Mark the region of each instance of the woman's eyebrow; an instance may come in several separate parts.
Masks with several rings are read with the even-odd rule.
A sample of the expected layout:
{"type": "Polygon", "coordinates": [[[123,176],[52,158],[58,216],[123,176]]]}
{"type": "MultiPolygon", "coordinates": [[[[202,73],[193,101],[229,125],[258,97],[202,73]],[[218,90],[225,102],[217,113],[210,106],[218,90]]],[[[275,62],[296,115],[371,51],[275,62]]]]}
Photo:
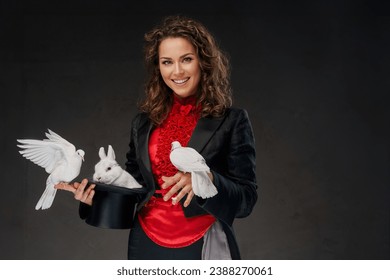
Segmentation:
{"type": "MultiPolygon", "coordinates": [[[[192,53],[187,53],[179,57],[182,58],[189,55],[195,55],[192,53]]],[[[172,59],[169,57],[160,57],[160,59],[172,59]]]]}

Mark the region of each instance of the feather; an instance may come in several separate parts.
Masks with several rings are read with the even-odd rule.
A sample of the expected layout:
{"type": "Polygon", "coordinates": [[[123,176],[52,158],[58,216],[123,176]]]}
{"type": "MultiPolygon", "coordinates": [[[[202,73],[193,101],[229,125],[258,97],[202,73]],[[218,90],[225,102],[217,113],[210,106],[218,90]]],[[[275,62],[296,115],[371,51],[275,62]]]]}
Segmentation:
{"type": "Polygon", "coordinates": [[[82,163],[85,153],[83,150],[76,150],[75,146],[56,133],[48,129],[49,132],[45,134],[47,138],[42,140],[30,139],[17,139],[18,145],[16,146],[21,149],[19,152],[22,156],[39,166],[45,169],[46,172],[50,174],[47,179],[45,189],[38,202],[35,208],[37,210],[50,208],[56,195],[55,185],[61,182],[70,182],[79,175],[82,163]]]}

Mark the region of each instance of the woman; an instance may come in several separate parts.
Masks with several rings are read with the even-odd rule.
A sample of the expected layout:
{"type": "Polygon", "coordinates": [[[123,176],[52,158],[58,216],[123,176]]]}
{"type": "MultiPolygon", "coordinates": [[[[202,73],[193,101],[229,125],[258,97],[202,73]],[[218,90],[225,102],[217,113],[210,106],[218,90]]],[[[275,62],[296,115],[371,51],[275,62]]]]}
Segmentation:
{"type": "MultiPolygon", "coordinates": [[[[150,75],[146,87],[146,97],[140,107],[142,111],[133,119],[126,169],[141,184],[148,190],[146,196],[140,197],[133,227],[130,232],[128,259],[240,259],[240,254],[232,227],[234,219],[249,216],[257,200],[255,166],[255,147],[252,129],[246,110],[232,107],[228,60],[219,48],[209,31],[200,22],[180,16],[168,17],[159,25],[145,35],[145,62],[150,75]],[[203,198],[195,195],[192,186],[191,174],[178,171],[169,160],[172,141],[178,141],[183,147],[188,146],[193,148],[202,155],[210,169],[208,175],[217,190],[217,194],[211,197],[203,198]]],[[[79,184],[75,184],[70,188],[75,194],[75,198],[86,204],[91,205],[93,200],[93,185],[85,190],[88,181],[84,180],[79,184]]]]}

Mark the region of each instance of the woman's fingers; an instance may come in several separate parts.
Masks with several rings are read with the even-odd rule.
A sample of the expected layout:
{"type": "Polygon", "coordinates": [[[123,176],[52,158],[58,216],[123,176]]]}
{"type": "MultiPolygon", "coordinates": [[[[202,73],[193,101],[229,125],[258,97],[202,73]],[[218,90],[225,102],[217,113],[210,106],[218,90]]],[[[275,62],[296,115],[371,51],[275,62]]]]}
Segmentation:
{"type": "Polygon", "coordinates": [[[166,187],[172,186],[170,190],[166,193],[163,199],[166,201],[167,201],[182,188],[185,186],[185,182],[182,181],[183,173],[179,172],[174,175],[175,176],[167,177],[163,176],[162,178],[164,182],[164,183],[162,186],[163,189],[168,188],[166,187]]]}
{"type": "Polygon", "coordinates": [[[172,176],[170,177],[162,176],[162,179],[164,182],[161,186],[162,189],[164,189],[175,184],[180,181],[181,177],[182,177],[183,173],[179,172],[172,176]]]}
{"type": "Polygon", "coordinates": [[[91,184],[87,189],[83,194],[83,195],[80,200],[80,201],[89,205],[92,205],[93,197],[95,193],[94,189],[95,185],[96,184],[91,184]]]}
{"type": "Polygon", "coordinates": [[[184,207],[187,207],[190,203],[192,199],[194,196],[194,191],[193,193],[192,188],[190,192],[189,192],[185,201],[183,204],[184,207]]]}
{"type": "Polygon", "coordinates": [[[75,193],[76,189],[77,188],[73,185],[75,184],[70,184],[62,182],[54,186],[55,189],[63,190],[68,191],[74,193],[75,193]]]}
{"type": "Polygon", "coordinates": [[[75,198],[78,200],[80,200],[80,198],[81,198],[88,183],[88,180],[86,179],[84,179],[80,182],[82,183],[74,183],[76,189],[74,193],[75,198]]]}
{"type": "Polygon", "coordinates": [[[187,186],[180,190],[180,191],[176,196],[172,197],[172,204],[174,205],[178,203],[180,201],[187,195],[187,196],[183,204],[184,207],[187,207],[190,203],[194,195],[193,191],[192,191],[191,187],[187,186]]]}
{"type": "Polygon", "coordinates": [[[88,196],[91,191],[95,186],[96,185],[92,184],[87,188],[88,184],[88,180],[87,179],[83,179],[81,183],[77,185],[77,188],[74,194],[75,199],[84,202],[88,196]]]}
{"type": "Polygon", "coordinates": [[[95,184],[92,184],[88,186],[88,180],[86,179],[82,179],[81,183],[75,182],[71,184],[65,183],[60,183],[56,185],[55,186],[56,189],[68,191],[73,193],[75,199],[90,205],[92,205],[92,201],[95,191],[94,192],[95,184]]]}
{"type": "Polygon", "coordinates": [[[172,198],[172,204],[176,204],[186,195],[188,195],[184,205],[186,208],[189,204],[193,196],[192,187],[191,174],[187,173],[178,172],[174,176],[168,177],[162,176],[164,183],[161,187],[164,189],[170,186],[172,186],[170,190],[166,194],[163,199],[167,201],[172,198]]]}

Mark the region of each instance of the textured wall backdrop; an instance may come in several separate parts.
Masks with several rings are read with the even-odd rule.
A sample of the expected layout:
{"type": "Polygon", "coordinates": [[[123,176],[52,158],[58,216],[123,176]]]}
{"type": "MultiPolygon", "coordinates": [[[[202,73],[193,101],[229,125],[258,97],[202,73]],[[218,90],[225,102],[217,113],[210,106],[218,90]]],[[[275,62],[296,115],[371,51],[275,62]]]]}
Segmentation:
{"type": "Polygon", "coordinates": [[[128,230],[107,230],[91,227],[78,218],[78,205],[70,193],[58,192],[52,209],[35,212],[34,207],[44,188],[47,175],[44,170],[21,157],[16,146],[16,138],[43,138],[46,129],[50,128],[86,151],[86,160],[79,178],[91,176],[100,146],[113,145],[120,163],[124,165],[129,137],[130,121],[137,111],[136,103],[143,90],[144,72],[142,61],[142,35],[165,15],[181,13],[202,20],[216,36],[221,46],[231,57],[235,105],[247,109],[253,124],[256,140],[259,201],[250,217],[236,221],[235,228],[244,259],[389,259],[389,82],[389,44],[390,20],[384,9],[356,2],[308,1],[285,3],[281,1],[257,1],[257,7],[249,1],[224,1],[223,6],[212,1],[148,1],[144,2],[122,1],[2,1],[0,12],[0,60],[2,183],[0,199],[0,259],[126,259],[128,230]]]}

